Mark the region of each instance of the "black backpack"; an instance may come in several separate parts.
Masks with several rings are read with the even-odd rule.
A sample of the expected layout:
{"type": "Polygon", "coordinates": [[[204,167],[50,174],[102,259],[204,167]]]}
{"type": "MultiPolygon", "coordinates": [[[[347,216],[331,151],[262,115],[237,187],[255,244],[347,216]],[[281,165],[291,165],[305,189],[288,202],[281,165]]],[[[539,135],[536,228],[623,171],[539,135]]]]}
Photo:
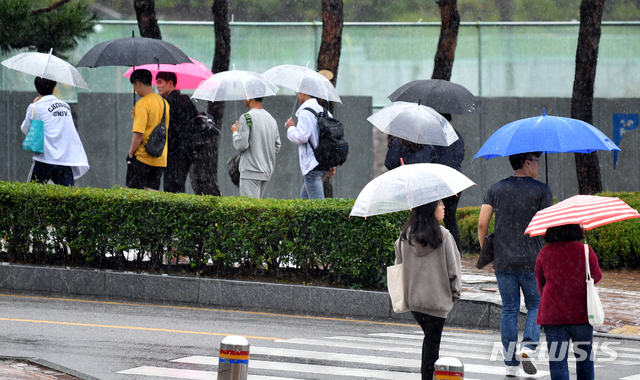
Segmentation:
{"type": "Polygon", "coordinates": [[[348,144],[344,139],[344,129],[341,122],[329,116],[327,112],[323,107],[323,111],[319,114],[311,108],[304,108],[316,115],[319,134],[318,146],[314,148],[311,144],[315,157],[318,162],[320,167],[327,169],[341,165],[346,161],[348,154],[348,144]]]}
{"type": "Polygon", "coordinates": [[[206,138],[212,136],[219,135],[220,131],[216,126],[212,116],[207,111],[203,111],[196,114],[191,121],[190,126],[190,133],[189,154],[192,159],[196,159],[201,151],[204,147],[206,138]]]}

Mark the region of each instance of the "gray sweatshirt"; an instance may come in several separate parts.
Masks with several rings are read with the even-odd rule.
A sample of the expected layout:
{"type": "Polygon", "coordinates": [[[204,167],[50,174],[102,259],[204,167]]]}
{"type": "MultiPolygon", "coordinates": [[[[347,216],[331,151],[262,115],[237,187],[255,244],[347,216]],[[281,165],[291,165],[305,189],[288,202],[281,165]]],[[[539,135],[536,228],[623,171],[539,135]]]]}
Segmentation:
{"type": "Polygon", "coordinates": [[[252,121],[252,128],[250,131],[244,115],[239,118],[238,132],[233,133],[233,147],[241,153],[239,169],[241,179],[249,179],[265,181],[269,180],[275,168],[275,158],[281,147],[281,142],[276,121],[265,109],[252,109],[248,112],[252,121]]]}
{"type": "Polygon", "coordinates": [[[430,246],[424,247],[415,241],[411,246],[406,240],[398,239],[395,244],[396,264],[403,263],[404,286],[405,300],[410,310],[437,317],[446,318],[453,305],[454,301],[460,298],[461,284],[461,266],[460,255],[453,237],[448,230],[441,226],[443,241],[439,248],[434,249],[430,246]]]}

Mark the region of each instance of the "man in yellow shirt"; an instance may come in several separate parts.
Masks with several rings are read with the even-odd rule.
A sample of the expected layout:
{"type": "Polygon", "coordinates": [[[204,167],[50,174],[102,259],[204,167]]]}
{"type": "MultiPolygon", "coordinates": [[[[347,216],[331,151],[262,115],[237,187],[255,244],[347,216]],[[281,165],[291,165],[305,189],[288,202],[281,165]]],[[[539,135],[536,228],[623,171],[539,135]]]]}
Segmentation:
{"type": "Polygon", "coordinates": [[[165,124],[168,131],[170,124],[169,104],[159,95],[154,92],[152,85],[152,73],[147,70],[135,70],[131,75],[130,80],[135,91],[141,98],[136,104],[132,112],[133,124],[133,136],[127,160],[126,188],[131,188],[151,190],[159,190],[162,173],[167,164],[168,145],[166,142],[162,155],[158,157],[153,157],[146,152],[145,146],[151,133],[161,121],[164,108],[165,118],[165,124]]]}

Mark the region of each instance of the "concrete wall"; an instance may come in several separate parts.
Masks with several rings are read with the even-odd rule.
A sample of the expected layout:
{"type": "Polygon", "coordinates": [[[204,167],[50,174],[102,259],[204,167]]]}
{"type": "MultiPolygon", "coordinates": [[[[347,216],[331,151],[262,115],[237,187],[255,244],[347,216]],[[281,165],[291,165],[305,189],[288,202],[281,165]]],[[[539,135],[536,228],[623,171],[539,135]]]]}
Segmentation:
{"type": "MultiPolygon", "coordinates": [[[[105,188],[124,185],[126,170],[125,158],[131,139],[131,124],[130,111],[133,105],[132,94],[92,93],[80,93],[77,108],[77,125],[92,167],[87,174],[78,181],[78,186],[91,186],[105,188]]],[[[481,159],[473,160],[475,154],[490,135],[502,126],[517,119],[541,115],[544,106],[548,115],[565,116],[570,115],[570,98],[485,98],[481,101],[486,111],[484,115],[454,116],[453,123],[465,140],[466,155],[462,171],[478,184],[461,195],[460,206],[480,205],[487,189],[494,183],[513,173],[506,158],[481,159]]],[[[346,138],[350,145],[350,155],[345,165],[339,168],[334,180],[334,193],[336,197],[355,198],[364,185],[376,175],[384,171],[380,166],[386,152],[386,143],[378,143],[374,146],[374,135],[382,138],[366,120],[371,113],[371,97],[343,97],[343,104],[336,107],[335,114],[345,125],[346,138]]],[[[0,180],[25,181],[30,167],[30,153],[21,151],[22,134],[19,130],[27,104],[33,100],[35,93],[17,92],[0,92],[0,111],[2,115],[0,129],[0,180]]],[[[297,157],[297,146],[287,140],[283,125],[294,109],[294,96],[280,96],[265,99],[264,105],[278,121],[283,146],[277,157],[276,171],[267,190],[266,197],[292,199],[298,196],[302,180],[297,157]]],[[[613,171],[613,158],[610,152],[598,152],[604,189],[615,191],[636,191],[640,189],[640,159],[638,149],[638,130],[626,132],[620,146],[622,150],[618,156],[617,169],[613,171]]],[[[541,159],[540,181],[546,181],[545,163],[548,169],[548,182],[556,199],[563,200],[578,193],[574,156],[570,153],[556,154],[541,159]]],[[[235,154],[231,141],[230,127],[236,116],[246,111],[242,102],[227,102],[220,145],[219,184],[223,195],[238,196],[238,189],[232,185],[226,173],[226,160],[235,154]]],[[[612,113],[639,113],[640,99],[615,99],[595,99],[593,124],[608,136],[612,137],[612,113]]],[[[198,101],[197,107],[204,110],[206,102],[198,101]]]]}
{"type": "MultiPolygon", "coordinates": [[[[79,93],[77,108],[77,127],[88,157],[91,168],[76,184],[81,187],[110,188],[117,185],[124,187],[126,174],[126,157],[132,138],[130,113],[133,106],[133,94],[97,93],[79,93]]],[[[373,144],[371,125],[365,120],[372,112],[370,97],[342,97],[343,103],[335,106],[335,116],[345,125],[345,137],[351,146],[348,161],[339,168],[333,180],[335,197],[354,198],[372,177],[373,144]]],[[[0,129],[0,134],[7,136],[3,142],[3,148],[0,152],[0,180],[25,181],[29,172],[32,153],[21,151],[21,144],[24,137],[19,127],[24,117],[26,107],[36,94],[25,92],[0,92],[0,111],[5,116],[0,129]]],[[[281,135],[282,146],[276,160],[276,168],[266,192],[266,197],[293,199],[299,196],[302,178],[298,161],[297,145],[289,142],[283,125],[290,116],[294,107],[295,98],[291,95],[265,98],[264,106],[277,120],[281,135]]],[[[231,182],[226,171],[226,160],[237,153],[231,143],[231,126],[239,115],[247,111],[242,101],[226,103],[222,129],[219,156],[219,186],[224,196],[238,196],[240,191],[231,182]]],[[[201,110],[206,109],[206,101],[197,101],[197,107],[201,110]]],[[[192,188],[187,180],[187,192],[192,193],[192,188]]]]}

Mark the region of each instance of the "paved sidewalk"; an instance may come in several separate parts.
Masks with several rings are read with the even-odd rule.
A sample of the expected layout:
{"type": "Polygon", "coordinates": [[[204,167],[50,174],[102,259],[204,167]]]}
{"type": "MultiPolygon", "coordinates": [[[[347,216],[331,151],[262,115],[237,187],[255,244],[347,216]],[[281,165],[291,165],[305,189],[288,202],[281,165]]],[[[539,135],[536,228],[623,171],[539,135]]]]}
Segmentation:
{"type": "MultiPolygon", "coordinates": [[[[640,337],[640,272],[603,271],[603,278],[597,285],[602,304],[605,310],[605,324],[595,329],[597,332],[640,337]]],[[[491,264],[479,271],[475,266],[476,258],[464,258],[462,262],[463,282],[463,298],[492,302],[500,304],[500,297],[494,273],[491,264]]],[[[524,306],[524,300],[522,300],[522,311],[526,310],[524,306]]]]}

